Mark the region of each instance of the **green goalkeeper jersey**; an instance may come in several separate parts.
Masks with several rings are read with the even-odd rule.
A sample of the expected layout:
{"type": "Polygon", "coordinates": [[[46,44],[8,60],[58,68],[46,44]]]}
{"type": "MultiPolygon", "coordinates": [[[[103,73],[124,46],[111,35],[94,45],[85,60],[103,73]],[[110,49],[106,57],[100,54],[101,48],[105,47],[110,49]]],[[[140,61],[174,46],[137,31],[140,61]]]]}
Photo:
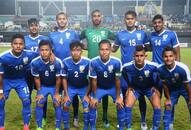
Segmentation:
{"type": "Polygon", "coordinates": [[[99,50],[98,52],[99,48],[98,45],[101,40],[105,40],[107,39],[114,40],[115,38],[115,34],[113,33],[109,30],[105,28],[96,28],[90,27],[86,29],[81,32],[81,39],[85,39],[87,40],[88,54],[88,58],[93,58],[99,55],[99,50]]]}

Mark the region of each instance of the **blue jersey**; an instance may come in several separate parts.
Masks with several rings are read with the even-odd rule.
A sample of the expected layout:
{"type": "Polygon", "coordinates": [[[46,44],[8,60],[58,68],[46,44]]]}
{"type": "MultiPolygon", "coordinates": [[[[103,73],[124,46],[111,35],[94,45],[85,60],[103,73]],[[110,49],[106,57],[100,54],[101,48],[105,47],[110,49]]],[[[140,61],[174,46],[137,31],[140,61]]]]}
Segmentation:
{"type": "Polygon", "coordinates": [[[32,51],[24,50],[23,51],[21,55],[17,57],[14,55],[13,54],[11,50],[7,51],[2,54],[1,53],[0,60],[0,73],[3,73],[4,76],[2,77],[9,79],[21,79],[25,78],[26,74],[25,74],[29,67],[31,62],[34,58],[38,56],[38,53],[36,53],[32,51]]]}
{"type": "Polygon", "coordinates": [[[36,52],[38,52],[38,46],[40,41],[43,40],[49,40],[49,38],[45,36],[41,35],[39,35],[36,37],[32,37],[29,35],[28,35],[24,37],[25,39],[25,48],[26,50],[30,50],[36,52]]]}
{"type": "Polygon", "coordinates": [[[72,41],[76,41],[79,40],[79,36],[75,31],[68,29],[67,29],[64,31],[51,32],[49,38],[50,36],[50,39],[53,45],[53,50],[55,55],[62,60],[63,60],[68,57],[70,56],[70,44],[72,41]]]}
{"type": "Polygon", "coordinates": [[[110,57],[110,58],[106,63],[102,62],[101,58],[98,56],[94,58],[93,58],[90,63],[89,76],[89,77],[94,78],[98,79],[97,80],[97,87],[99,88],[106,89],[110,89],[115,86],[115,79],[116,77],[120,77],[121,75],[122,67],[121,62],[118,58],[112,57],[110,57]]]}
{"type": "Polygon", "coordinates": [[[73,61],[72,57],[69,57],[63,60],[63,62],[64,67],[63,68],[63,76],[66,77],[67,77],[68,85],[71,86],[78,88],[87,87],[88,85],[88,76],[89,66],[90,60],[87,58],[83,57],[82,56],[80,61],[76,63],[73,61]]]}
{"type": "Polygon", "coordinates": [[[159,34],[155,32],[152,32],[150,38],[150,42],[152,49],[152,60],[153,62],[157,62],[159,64],[163,63],[162,53],[164,49],[166,46],[170,46],[174,48],[178,46],[179,46],[179,42],[177,36],[175,32],[167,30],[164,30],[163,32],[159,34]]]}
{"type": "Polygon", "coordinates": [[[63,65],[62,64],[61,60],[57,58],[55,60],[53,63],[47,62],[49,63],[45,63],[40,56],[36,58],[32,61],[31,66],[31,71],[32,75],[36,77],[40,77],[40,80],[41,84],[48,87],[49,86],[55,86],[56,84],[56,77],[57,77],[61,76],[62,70],[63,65]]]}
{"type": "Polygon", "coordinates": [[[160,65],[158,69],[159,75],[161,79],[161,80],[166,81],[169,88],[170,89],[174,89],[174,90],[178,89],[183,86],[183,83],[186,83],[191,81],[190,72],[188,67],[184,64],[180,62],[175,61],[175,66],[171,70],[167,69],[165,65],[164,64],[160,65]]]}
{"type": "Polygon", "coordinates": [[[123,69],[123,74],[125,78],[125,79],[129,81],[129,85],[134,88],[137,88],[142,90],[146,90],[146,89],[154,87],[156,83],[157,73],[157,64],[153,62],[151,62],[147,60],[145,60],[145,63],[143,68],[137,68],[135,65],[134,61],[124,64],[123,69]]]}
{"type": "Polygon", "coordinates": [[[121,54],[122,64],[128,63],[129,62],[133,60],[133,55],[135,50],[135,46],[138,45],[142,44],[146,44],[148,43],[148,39],[146,33],[142,30],[136,30],[129,32],[131,31],[123,30],[125,31],[121,31],[117,33],[115,43],[116,46],[120,46],[121,48],[121,54]]]}

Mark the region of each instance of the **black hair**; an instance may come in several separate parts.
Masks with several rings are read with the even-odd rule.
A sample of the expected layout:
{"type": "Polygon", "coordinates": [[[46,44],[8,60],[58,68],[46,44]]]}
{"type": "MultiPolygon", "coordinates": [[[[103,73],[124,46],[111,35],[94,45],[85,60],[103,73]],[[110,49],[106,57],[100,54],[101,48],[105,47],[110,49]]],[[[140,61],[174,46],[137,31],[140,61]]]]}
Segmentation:
{"type": "Polygon", "coordinates": [[[162,15],[160,14],[158,14],[154,16],[152,20],[153,23],[156,19],[159,19],[163,21],[164,19],[162,15]]]}
{"type": "Polygon", "coordinates": [[[67,14],[64,12],[60,12],[56,15],[56,19],[58,19],[59,15],[64,15],[67,19],[67,14]]]}
{"type": "Polygon", "coordinates": [[[39,20],[38,20],[35,18],[30,18],[28,21],[28,26],[30,26],[33,22],[35,24],[39,24],[39,20]]]}
{"type": "Polygon", "coordinates": [[[162,53],[162,57],[164,57],[165,52],[169,51],[173,52],[174,55],[176,55],[176,52],[174,48],[169,46],[166,46],[163,51],[162,53]]]}
{"type": "Polygon", "coordinates": [[[17,38],[19,38],[23,40],[25,44],[24,36],[21,34],[14,34],[11,39],[11,43],[17,38]]]}
{"type": "Polygon", "coordinates": [[[99,43],[99,49],[101,45],[104,44],[108,44],[111,48],[111,42],[109,40],[105,39],[106,40],[101,40],[99,43]]]}
{"type": "Polygon", "coordinates": [[[70,50],[71,50],[76,47],[80,47],[83,48],[83,44],[79,41],[72,41],[70,45],[70,50]]]}
{"type": "Polygon", "coordinates": [[[145,51],[145,49],[144,45],[136,45],[135,48],[135,52],[140,51],[145,51]]]}
{"type": "Polygon", "coordinates": [[[40,47],[45,45],[49,46],[52,51],[52,45],[50,41],[48,40],[41,40],[38,46],[39,49],[40,47]]]}
{"type": "Polygon", "coordinates": [[[127,15],[131,15],[136,18],[137,16],[136,12],[132,10],[127,11],[125,14],[125,18],[127,15]]]}
{"type": "Polygon", "coordinates": [[[92,15],[96,12],[98,12],[102,14],[100,10],[96,9],[97,10],[93,10],[91,13],[91,16],[94,16],[92,15]]]}

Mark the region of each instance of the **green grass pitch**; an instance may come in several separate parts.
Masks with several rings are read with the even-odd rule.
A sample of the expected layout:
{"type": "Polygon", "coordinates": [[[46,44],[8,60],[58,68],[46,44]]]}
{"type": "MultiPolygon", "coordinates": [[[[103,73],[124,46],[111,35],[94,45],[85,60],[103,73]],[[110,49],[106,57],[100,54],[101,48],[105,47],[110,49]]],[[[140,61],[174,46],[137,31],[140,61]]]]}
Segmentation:
{"type": "MultiPolygon", "coordinates": [[[[9,98],[6,103],[6,108],[5,106],[6,113],[5,126],[6,130],[21,130],[23,125],[22,122],[22,118],[21,114],[22,104],[14,90],[10,94],[9,98]]],[[[174,126],[175,130],[191,130],[191,125],[189,121],[189,113],[185,102],[182,96],[179,100],[177,107],[176,105],[175,115],[175,119],[174,126]]],[[[117,125],[116,112],[115,105],[113,104],[111,98],[109,101],[108,116],[108,117],[110,124],[110,130],[117,130],[116,125],[117,125]]],[[[54,112],[51,100],[49,96],[48,104],[47,119],[47,124],[44,130],[54,130],[54,112]]],[[[135,104],[133,111],[133,119],[132,126],[133,130],[140,130],[140,116],[137,103],[135,104]]],[[[188,65],[191,70],[191,57],[190,59],[191,53],[191,48],[181,48],[181,61],[188,65]]],[[[36,91],[34,91],[32,96],[33,100],[32,105],[32,116],[31,120],[30,125],[31,130],[35,130],[36,128],[35,115],[35,105],[34,98],[35,100],[36,91]]],[[[97,130],[106,130],[103,126],[102,119],[102,112],[101,103],[99,106],[98,113],[97,126],[97,130]]],[[[147,109],[147,117],[146,117],[149,128],[151,127],[152,123],[152,114],[153,112],[150,104],[148,100],[147,101],[148,106],[147,109]]],[[[82,108],[80,105],[79,118],[80,124],[80,128],[77,130],[82,130],[83,124],[82,112],[82,108]]],[[[1,53],[9,48],[0,47],[0,53],[1,53]]],[[[112,55],[119,57],[119,50],[117,53],[112,55]]],[[[72,106],[71,109],[71,121],[73,115],[72,110],[72,106]]],[[[72,127],[72,120],[71,123],[71,130],[75,130],[76,129],[72,127]]],[[[161,126],[160,130],[164,129],[163,128],[163,124],[161,122],[161,126]]],[[[151,55],[149,52],[148,57],[150,60],[151,55]]],[[[88,54],[84,51],[84,55],[88,54]]],[[[162,99],[162,107],[163,105],[164,104],[162,99]]]]}

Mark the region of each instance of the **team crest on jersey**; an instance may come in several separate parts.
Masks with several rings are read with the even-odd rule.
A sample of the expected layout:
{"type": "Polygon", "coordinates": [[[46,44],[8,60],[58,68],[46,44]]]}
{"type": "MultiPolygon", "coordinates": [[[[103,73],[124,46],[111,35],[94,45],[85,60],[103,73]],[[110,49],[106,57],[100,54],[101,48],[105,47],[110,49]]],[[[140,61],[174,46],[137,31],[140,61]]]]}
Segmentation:
{"type": "Polygon", "coordinates": [[[67,32],[66,33],[66,39],[69,39],[71,35],[71,33],[67,32]]]}
{"type": "Polygon", "coordinates": [[[166,33],[164,36],[163,34],[163,41],[167,41],[166,40],[168,36],[166,33]]]}
{"type": "Polygon", "coordinates": [[[79,67],[80,73],[84,73],[83,72],[85,68],[85,66],[81,65],[79,67]]]}
{"type": "Polygon", "coordinates": [[[136,35],[138,40],[141,40],[141,33],[137,33],[136,35]]]}
{"type": "Polygon", "coordinates": [[[144,72],[145,76],[148,77],[150,76],[150,72],[151,71],[147,70],[145,71],[144,72]]]}
{"type": "Polygon", "coordinates": [[[50,65],[49,67],[51,72],[53,72],[55,68],[55,66],[54,65],[50,65]]]}
{"type": "Polygon", "coordinates": [[[24,57],[23,59],[23,63],[26,64],[27,64],[29,60],[28,57],[24,57]]]}
{"type": "Polygon", "coordinates": [[[174,73],[175,78],[178,79],[179,77],[179,73],[174,73]]]}
{"type": "Polygon", "coordinates": [[[45,76],[49,76],[49,71],[47,69],[45,72],[45,76]]]}
{"type": "Polygon", "coordinates": [[[106,35],[106,32],[105,31],[101,31],[101,35],[104,36],[106,35]]]}
{"type": "Polygon", "coordinates": [[[113,67],[114,69],[113,65],[109,65],[108,68],[109,73],[112,73],[113,71],[113,67]]]}
{"type": "Polygon", "coordinates": [[[63,40],[62,37],[59,41],[60,44],[63,44],[63,40]]]}

